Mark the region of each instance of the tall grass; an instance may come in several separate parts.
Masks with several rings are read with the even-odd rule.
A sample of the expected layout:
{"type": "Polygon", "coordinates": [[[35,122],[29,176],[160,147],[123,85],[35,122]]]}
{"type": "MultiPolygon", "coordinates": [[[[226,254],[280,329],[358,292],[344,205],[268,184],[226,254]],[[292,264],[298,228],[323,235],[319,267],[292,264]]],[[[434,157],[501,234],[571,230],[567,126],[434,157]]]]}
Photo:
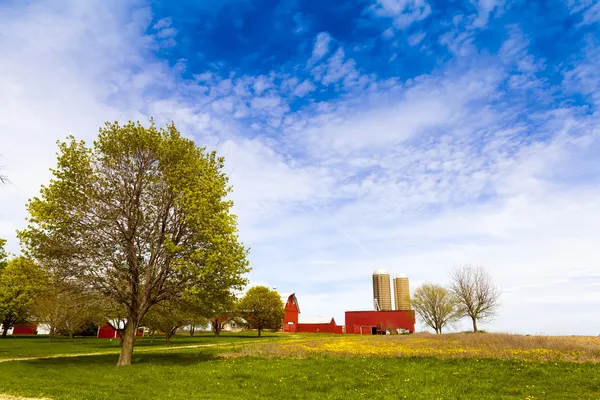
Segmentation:
{"type": "Polygon", "coordinates": [[[288,357],[305,358],[316,354],[345,357],[368,356],[400,357],[405,356],[449,358],[483,358],[512,359],[530,361],[555,361],[600,362],[600,337],[592,337],[527,336],[507,334],[468,334],[463,333],[442,335],[418,334],[403,336],[318,335],[312,336],[305,334],[293,340],[275,343],[254,344],[242,347],[234,354],[264,357],[288,357]]]}

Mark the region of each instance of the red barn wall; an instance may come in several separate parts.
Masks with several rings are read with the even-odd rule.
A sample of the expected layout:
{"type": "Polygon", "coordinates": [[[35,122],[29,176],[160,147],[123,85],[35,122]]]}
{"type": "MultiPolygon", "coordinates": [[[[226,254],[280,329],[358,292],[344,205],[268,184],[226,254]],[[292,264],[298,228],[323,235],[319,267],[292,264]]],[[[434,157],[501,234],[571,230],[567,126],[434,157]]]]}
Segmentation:
{"type": "Polygon", "coordinates": [[[415,329],[415,314],[413,310],[407,311],[349,311],[345,313],[346,330],[348,333],[365,334],[371,334],[368,327],[382,327],[394,330],[399,328],[408,330],[412,333],[415,329]]]}
{"type": "Polygon", "coordinates": [[[302,323],[298,324],[298,332],[311,332],[315,333],[317,332],[322,333],[343,334],[343,326],[337,326],[333,318],[330,323],[302,323]]]}
{"type": "MultiPolygon", "coordinates": [[[[99,327],[97,337],[107,339],[120,338],[120,334],[108,323],[105,323],[105,324],[99,327]]],[[[136,334],[137,337],[143,337],[144,333],[143,329],[139,328],[137,333],[136,334]]]]}
{"type": "Polygon", "coordinates": [[[119,337],[118,333],[117,332],[110,324],[106,323],[105,324],[99,327],[98,329],[98,333],[97,338],[111,339],[119,337]]]}
{"type": "Polygon", "coordinates": [[[33,324],[18,324],[14,326],[12,335],[33,335],[37,334],[37,326],[33,324]]]}

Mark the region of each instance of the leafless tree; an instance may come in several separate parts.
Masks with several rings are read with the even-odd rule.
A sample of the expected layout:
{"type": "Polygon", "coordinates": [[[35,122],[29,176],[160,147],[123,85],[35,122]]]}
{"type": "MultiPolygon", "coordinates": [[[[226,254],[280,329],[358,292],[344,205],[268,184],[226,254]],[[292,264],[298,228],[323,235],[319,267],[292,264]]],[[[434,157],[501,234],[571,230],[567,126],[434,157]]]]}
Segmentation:
{"type": "Polygon", "coordinates": [[[457,300],[451,291],[442,286],[438,285],[426,283],[416,289],[412,299],[412,306],[416,312],[426,325],[434,329],[437,334],[441,334],[444,327],[460,319],[460,306],[457,300]]]}
{"type": "MultiPolygon", "coordinates": [[[[0,172],[0,184],[7,184],[9,182],[7,177],[0,172]]],[[[4,168],[2,167],[4,166],[0,165],[0,171],[4,168]]]]}
{"type": "Polygon", "coordinates": [[[493,283],[491,277],[487,271],[483,266],[475,266],[465,265],[454,269],[451,275],[452,284],[451,289],[461,305],[461,309],[462,315],[471,318],[474,332],[478,332],[477,321],[488,321],[494,317],[500,304],[500,298],[501,292],[493,283]]]}

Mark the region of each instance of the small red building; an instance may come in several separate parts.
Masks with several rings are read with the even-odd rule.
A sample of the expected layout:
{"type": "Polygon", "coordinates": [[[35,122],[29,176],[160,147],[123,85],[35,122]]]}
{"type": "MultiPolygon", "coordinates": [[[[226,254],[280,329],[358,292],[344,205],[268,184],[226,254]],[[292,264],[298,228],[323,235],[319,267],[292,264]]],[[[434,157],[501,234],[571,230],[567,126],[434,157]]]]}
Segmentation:
{"type": "Polygon", "coordinates": [[[394,333],[401,329],[413,333],[415,330],[415,315],[414,310],[400,311],[395,311],[348,311],[345,313],[346,333],[365,334],[386,334],[387,331],[394,333]]]}
{"type": "Polygon", "coordinates": [[[344,326],[338,326],[333,318],[324,320],[320,319],[314,321],[300,322],[299,321],[300,308],[295,294],[291,294],[288,298],[285,305],[285,311],[283,323],[283,332],[297,332],[332,333],[339,334],[343,333],[344,326]]]}
{"type": "MultiPolygon", "coordinates": [[[[120,338],[120,335],[116,329],[108,322],[98,328],[98,332],[97,337],[100,338],[109,339],[120,338]]],[[[138,337],[142,337],[144,333],[144,332],[143,328],[139,328],[137,333],[136,336],[138,337]]]]}
{"type": "Polygon", "coordinates": [[[333,318],[328,321],[319,318],[317,319],[298,323],[298,332],[328,333],[340,334],[344,333],[344,326],[338,326],[333,318]]]}
{"type": "Polygon", "coordinates": [[[12,334],[15,335],[33,335],[37,334],[37,325],[32,324],[28,323],[23,323],[25,324],[16,324],[13,328],[12,334]]]}

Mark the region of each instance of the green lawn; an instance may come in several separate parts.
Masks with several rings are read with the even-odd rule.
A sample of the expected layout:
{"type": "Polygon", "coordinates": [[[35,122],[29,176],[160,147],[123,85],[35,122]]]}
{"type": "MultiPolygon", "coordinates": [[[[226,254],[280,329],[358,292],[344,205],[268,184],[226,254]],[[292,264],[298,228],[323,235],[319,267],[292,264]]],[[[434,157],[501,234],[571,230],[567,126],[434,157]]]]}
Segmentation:
{"type": "MultiPolygon", "coordinates": [[[[5,359],[33,357],[62,354],[94,353],[98,352],[119,353],[119,339],[77,338],[73,340],[63,337],[55,337],[50,344],[47,337],[40,335],[38,336],[9,336],[5,339],[0,339],[0,360],[5,359]]],[[[171,339],[171,346],[195,345],[254,340],[273,340],[276,335],[269,333],[263,333],[263,337],[257,338],[255,332],[242,332],[233,334],[224,333],[218,338],[211,333],[199,333],[191,337],[187,335],[177,335],[171,339]]],[[[164,336],[156,335],[153,342],[150,337],[138,338],[136,348],[141,349],[152,347],[170,347],[165,344],[164,336]]]]}
{"type": "MultiPolygon", "coordinates": [[[[281,397],[298,399],[461,399],[600,399],[600,364],[592,363],[548,362],[544,363],[494,359],[438,359],[430,357],[337,357],[315,356],[307,359],[236,357],[238,345],[218,347],[175,349],[178,345],[189,344],[245,342],[251,338],[242,334],[215,339],[207,336],[190,338],[182,336],[176,339],[170,349],[162,345],[151,348],[144,338],[131,367],[115,368],[117,354],[0,362],[0,393],[31,397],[45,397],[53,399],[186,399],[205,398],[236,399],[259,399],[281,397]]],[[[105,345],[88,339],[90,343],[78,340],[70,348],[97,346],[105,345]]],[[[24,339],[12,339],[11,343],[28,348],[24,339]]],[[[61,342],[56,345],[64,350],[69,344],[61,342]]],[[[267,337],[259,340],[282,340],[279,338],[267,337]]]]}

